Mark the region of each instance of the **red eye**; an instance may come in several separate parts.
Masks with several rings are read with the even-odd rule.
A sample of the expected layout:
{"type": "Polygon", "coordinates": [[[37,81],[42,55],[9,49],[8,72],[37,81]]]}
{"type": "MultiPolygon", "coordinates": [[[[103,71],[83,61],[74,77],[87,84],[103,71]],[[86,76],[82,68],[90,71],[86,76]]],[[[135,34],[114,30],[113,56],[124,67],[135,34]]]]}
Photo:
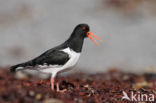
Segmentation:
{"type": "Polygon", "coordinates": [[[83,30],[87,29],[85,28],[87,27],[82,27],[83,30]]]}

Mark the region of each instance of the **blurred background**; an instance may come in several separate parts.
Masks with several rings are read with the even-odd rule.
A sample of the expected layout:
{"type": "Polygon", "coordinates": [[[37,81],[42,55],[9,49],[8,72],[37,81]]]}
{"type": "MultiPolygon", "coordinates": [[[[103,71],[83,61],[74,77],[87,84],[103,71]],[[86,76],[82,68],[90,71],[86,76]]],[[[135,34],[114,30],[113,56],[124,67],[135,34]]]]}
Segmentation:
{"type": "Polygon", "coordinates": [[[0,0],[0,66],[4,67],[12,65],[18,63],[24,62],[33,58],[39,55],[47,50],[64,42],[69,36],[73,30],[76,25],[81,23],[85,23],[89,24],[92,32],[98,36],[103,40],[100,47],[98,47],[88,39],[84,42],[83,52],[77,65],[77,71],[82,70],[88,72],[97,72],[104,71],[110,68],[115,67],[125,71],[134,72],[140,73],[146,71],[147,68],[156,68],[156,6],[156,0],[66,0],[68,1],[62,0],[0,0]]]}

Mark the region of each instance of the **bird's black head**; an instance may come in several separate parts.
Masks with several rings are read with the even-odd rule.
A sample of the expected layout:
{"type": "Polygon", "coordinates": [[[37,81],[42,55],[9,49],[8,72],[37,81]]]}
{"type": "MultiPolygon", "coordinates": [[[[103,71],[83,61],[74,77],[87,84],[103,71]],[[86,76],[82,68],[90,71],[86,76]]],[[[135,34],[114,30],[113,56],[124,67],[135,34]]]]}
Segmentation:
{"type": "Polygon", "coordinates": [[[80,24],[76,26],[73,32],[73,36],[83,38],[87,37],[87,33],[89,32],[89,26],[86,24],[80,24]]]}
{"type": "Polygon", "coordinates": [[[90,38],[96,45],[100,45],[90,36],[92,36],[101,41],[101,39],[99,38],[91,32],[90,31],[89,26],[86,24],[80,24],[78,25],[77,25],[69,38],[65,43],[66,45],[67,43],[67,47],[68,46],[72,49],[77,52],[81,52],[82,47],[84,39],[85,38],[87,37],[90,38]]]}
{"type": "Polygon", "coordinates": [[[72,34],[72,37],[75,37],[83,39],[87,37],[91,39],[95,44],[99,46],[99,44],[90,36],[92,36],[101,41],[103,41],[101,39],[91,32],[90,31],[89,26],[86,24],[80,24],[76,26],[72,34]]]}

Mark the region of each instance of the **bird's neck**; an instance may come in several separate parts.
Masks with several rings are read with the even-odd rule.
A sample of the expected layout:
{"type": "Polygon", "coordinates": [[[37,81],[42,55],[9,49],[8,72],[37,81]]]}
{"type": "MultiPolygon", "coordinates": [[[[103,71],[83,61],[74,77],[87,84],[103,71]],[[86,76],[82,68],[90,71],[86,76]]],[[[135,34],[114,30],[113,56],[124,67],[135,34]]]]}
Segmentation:
{"type": "Polygon", "coordinates": [[[76,37],[71,35],[70,37],[66,42],[67,46],[69,47],[76,52],[78,52],[78,53],[82,51],[83,44],[84,40],[84,38],[76,37]]]}

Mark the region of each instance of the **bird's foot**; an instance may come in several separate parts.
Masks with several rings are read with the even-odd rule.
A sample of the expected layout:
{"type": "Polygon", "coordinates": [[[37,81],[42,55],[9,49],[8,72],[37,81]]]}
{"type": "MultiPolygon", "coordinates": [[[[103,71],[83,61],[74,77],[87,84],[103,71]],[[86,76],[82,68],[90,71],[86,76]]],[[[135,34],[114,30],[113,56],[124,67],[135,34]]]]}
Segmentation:
{"type": "Polygon", "coordinates": [[[60,90],[59,85],[59,83],[56,84],[57,90],[57,92],[63,93],[67,91],[67,89],[60,90]]]}
{"type": "MultiPolygon", "coordinates": [[[[63,93],[68,90],[66,89],[60,90],[59,83],[56,83],[56,91],[59,92],[63,93]]],[[[51,78],[51,90],[54,91],[55,90],[54,85],[54,78],[51,78]]]]}

